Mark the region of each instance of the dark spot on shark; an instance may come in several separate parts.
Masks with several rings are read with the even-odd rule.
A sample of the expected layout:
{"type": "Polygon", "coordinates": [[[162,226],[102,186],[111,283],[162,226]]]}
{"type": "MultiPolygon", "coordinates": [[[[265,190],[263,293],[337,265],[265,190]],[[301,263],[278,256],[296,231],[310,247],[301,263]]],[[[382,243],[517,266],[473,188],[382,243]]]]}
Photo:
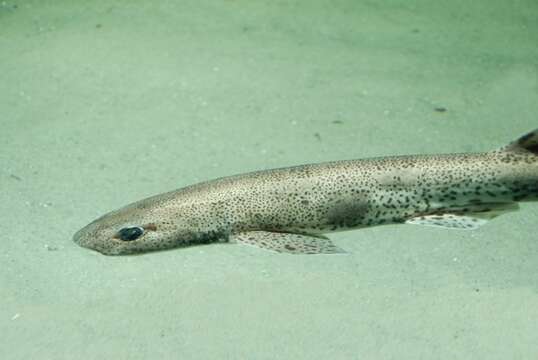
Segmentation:
{"type": "Polygon", "coordinates": [[[338,227],[353,227],[359,225],[365,217],[368,212],[369,208],[367,204],[361,202],[355,201],[349,200],[351,201],[343,201],[329,209],[327,216],[327,222],[338,227]]]}

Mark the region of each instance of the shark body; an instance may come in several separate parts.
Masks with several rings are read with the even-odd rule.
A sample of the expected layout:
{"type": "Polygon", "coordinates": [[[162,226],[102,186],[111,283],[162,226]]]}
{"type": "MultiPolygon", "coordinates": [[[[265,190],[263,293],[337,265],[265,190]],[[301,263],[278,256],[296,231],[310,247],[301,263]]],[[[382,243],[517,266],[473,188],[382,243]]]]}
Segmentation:
{"type": "Polygon", "coordinates": [[[73,238],[79,245],[110,255],[130,254],[217,242],[235,242],[248,244],[274,251],[297,254],[328,254],[345,252],[333,244],[324,234],[332,232],[386,224],[409,223],[463,229],[474,229],[500,214],[518,209],[518,202],[538,200],[538,128],[501,149],[482,153],[427,155],[415,155],[340,161],[260,171],[212,180],[141,200],[100,217],[76,233],[73,238]]]}

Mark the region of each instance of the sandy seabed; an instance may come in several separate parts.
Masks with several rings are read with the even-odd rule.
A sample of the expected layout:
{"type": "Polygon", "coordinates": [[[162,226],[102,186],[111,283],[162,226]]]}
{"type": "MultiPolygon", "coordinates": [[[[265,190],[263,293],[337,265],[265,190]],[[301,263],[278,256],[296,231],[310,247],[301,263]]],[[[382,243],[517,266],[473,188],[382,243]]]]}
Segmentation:
{"type": "Polygon", "coordinates": [[[77,246],[70,240],[73,233],[96,217],[137,199],[212,178],[260,169],[324,161],[399,154],[485,151],[503,145],[538,126],[538,3],[534,1],[318,1],[3,1],[0,7],[0,359],[537,359],[538,357],[538,241],[536,233],[537,204],[523,204],[521,211],[501,216],[475,232],[466,232],[406,225],[387,226],[330,235],[349,254],[340,256],[297,256],[277,254],[245,246],[225,244],[187,248],[139,256],[107,257],[77,246]]]}

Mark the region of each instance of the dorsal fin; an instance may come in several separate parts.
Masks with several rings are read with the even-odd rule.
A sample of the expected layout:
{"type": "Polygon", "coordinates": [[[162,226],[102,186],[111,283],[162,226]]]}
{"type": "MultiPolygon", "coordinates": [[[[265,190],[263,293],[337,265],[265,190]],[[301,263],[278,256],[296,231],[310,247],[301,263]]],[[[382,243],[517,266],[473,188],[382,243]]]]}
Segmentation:
{"type": "Polygon", "coordinates": [[[524,135],[515,141],[504,147],[500,150],[507,151],[512,151],[516,152],[527,151],[538,155],[538,129],[536,129],[524,135]]]}

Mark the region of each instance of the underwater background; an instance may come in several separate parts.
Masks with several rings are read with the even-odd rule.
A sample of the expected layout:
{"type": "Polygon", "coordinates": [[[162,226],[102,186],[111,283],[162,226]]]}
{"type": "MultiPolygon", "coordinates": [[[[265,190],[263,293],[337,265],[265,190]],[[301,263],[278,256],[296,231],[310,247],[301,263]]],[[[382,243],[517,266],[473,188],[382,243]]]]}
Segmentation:
{"type": "Polygon", "coordinates": [[[7,1],[0,1],[0,359],[538,359],[538,267],[537,204],[523,203],[519,212],[509,213],[472,232],[406,225],[391,225],[329,235],[348,255],[293,256],[232,244],[200,246],[138,256],[108,257],[78,246],[70,239],[77,230],[104,213],[145,197],[208,179],[249,171],[323,161],[403,154],[487,151],[502,146],[538,126],[538,3],[534,0],[431,1],[427,0],[183,1],[7,1]]]}

